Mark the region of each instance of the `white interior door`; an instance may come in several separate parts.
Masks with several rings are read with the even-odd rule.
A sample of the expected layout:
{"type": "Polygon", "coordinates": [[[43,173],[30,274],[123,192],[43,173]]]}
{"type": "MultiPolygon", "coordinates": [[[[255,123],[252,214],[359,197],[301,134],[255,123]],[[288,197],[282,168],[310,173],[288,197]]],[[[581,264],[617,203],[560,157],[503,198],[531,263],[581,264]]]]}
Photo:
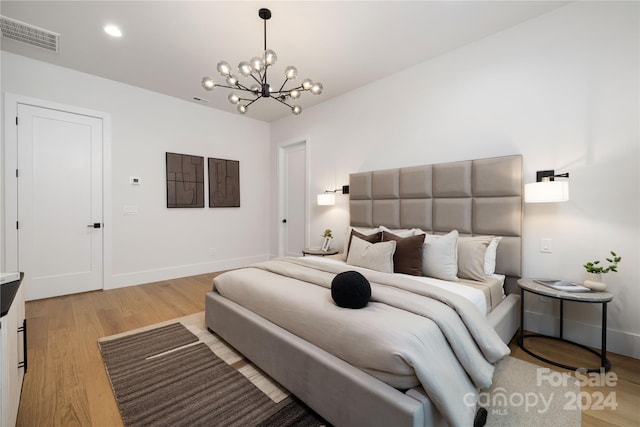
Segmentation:
{"type": "Polygon", "coordinates": [[[37,299],[93,290],[102,289],[103,249],[102,214],[102,148],[103,144],[102,119],[94,117],[27,105],[19,104],[18,109],[18,248],[18,268],[25,273],[25,296],[27,300],[37,299]]]}
{"type": "Polygon", "coordinates": [[[288,256],[301,256],[301,252],[305,245],[307,187],[306,170],[306,142],[296,144],[284,147],[284,175],[285,179],[284,188],[284,220],[283,225],[284,239],[284,248],[283,255],[288,256]]]}

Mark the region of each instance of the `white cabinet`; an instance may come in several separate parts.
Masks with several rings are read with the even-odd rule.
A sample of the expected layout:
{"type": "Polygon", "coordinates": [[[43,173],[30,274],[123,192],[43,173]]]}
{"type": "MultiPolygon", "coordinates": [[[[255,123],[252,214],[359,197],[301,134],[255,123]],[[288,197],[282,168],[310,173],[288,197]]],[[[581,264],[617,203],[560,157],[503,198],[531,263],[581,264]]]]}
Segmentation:
{"type": "Polygon", "coordinates": [[[24,354],[25,346],[26,325],[25,321],[24,286],[19,286],[8,312],[0,318],[0,391],[1,397],[0,426],[5,427],[15,426],[24,376],[26,359],[24,354]]]}

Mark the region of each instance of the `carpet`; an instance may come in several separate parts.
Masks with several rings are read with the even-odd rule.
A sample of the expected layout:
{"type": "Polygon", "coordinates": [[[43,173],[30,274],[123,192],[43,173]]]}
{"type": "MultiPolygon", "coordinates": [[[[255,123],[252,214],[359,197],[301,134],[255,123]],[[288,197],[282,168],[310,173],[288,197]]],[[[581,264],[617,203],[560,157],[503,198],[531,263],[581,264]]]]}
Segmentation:
{"type": "MultiPolygon", "coordinates": [[[[214,334],[209,332],[204,323],[204,312],[101,339],[99,345],[123,420],[126,426],[276,426],[295,426],[306,427],[329,425],[325,421],[214,334]]],[[[581,426],[581,411],[565,409],[571,396],[580,396],[580,387],[570,380],[559,381],[559,375],[533,364],[506,356],[497,366],[493,387],[479,393],[478,403],[488,410],[487,426],[535,426],[544,425],[581,426]]]]}
{"type": "Polygon", "coordinates": [[[497,365],[492,386],[489,390],[480,391],[478,399],[479,404],[487,409],[488,413],[486,426],[497,427],[529,427],[550,426],[577,427],[581,426],[581,410],[573,405],[576,396],[580,400],[580,387],[572,377],[531,363],[507,356],[497,365]]]}
{"type": "Polygon", "coordinates": [[[189,316],[170,323],[101,339],[99,345],[124,424],[130,426],[288,426],[315,427],[327,424],[321,418],[258,369],[244,360],[222,342],[205,329],[203,316],[189,316]],[[216,355],[210,346],[216,349],[229,363],[216,355]],[[200,331],[205,333],[206,342],[199,339],[200,331]],[[201,319],[201,330],[196,326],[201,319]]]}

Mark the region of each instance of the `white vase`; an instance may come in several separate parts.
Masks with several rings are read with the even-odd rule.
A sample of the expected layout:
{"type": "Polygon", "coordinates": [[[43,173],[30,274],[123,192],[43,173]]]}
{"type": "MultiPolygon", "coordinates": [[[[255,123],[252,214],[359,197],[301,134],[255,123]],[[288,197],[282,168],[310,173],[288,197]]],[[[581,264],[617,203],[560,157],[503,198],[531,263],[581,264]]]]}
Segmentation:
{"type": "Polygon", "coordinates": [[[584,281],[584,286],[594,291],[603,291],[607,289],[607,284],[602,281],[602,277],[601,273],[587,273],[587,280],[584,281]]]}

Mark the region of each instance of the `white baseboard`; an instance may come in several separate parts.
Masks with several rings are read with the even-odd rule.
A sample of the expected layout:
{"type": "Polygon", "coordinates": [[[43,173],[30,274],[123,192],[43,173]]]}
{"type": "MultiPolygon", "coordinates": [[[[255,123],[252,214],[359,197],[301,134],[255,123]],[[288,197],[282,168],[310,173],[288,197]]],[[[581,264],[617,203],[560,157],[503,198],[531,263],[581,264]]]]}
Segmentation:
{"type": "MultiPolygon", "coordinates": [[[[575,321],[565,317],[564,322],[564,338],[580,344],[599,349],[601,348],[601,326],[575,321]]],[[[608,328],[607,331],[607,352],[611,352],[638,359],[640,359],[640,335],[608,328]]],[[[558,317],[529,311],[525,311],[525,326],[528,331],[554,336],[559,336],[559,321],[558,317]]]]}
{"type": "Polygon", "coordinates": [[[111,279],[109,284],[105,284],[104,289],[112,289],[154,282],[220,271],[243,267],[258,262],[266,261],[270,258],[268,254],[248,257],[221,260],[202,263],[168,267],[150,270],[139,271],[128,273],[114,274],[111,279]]]}

